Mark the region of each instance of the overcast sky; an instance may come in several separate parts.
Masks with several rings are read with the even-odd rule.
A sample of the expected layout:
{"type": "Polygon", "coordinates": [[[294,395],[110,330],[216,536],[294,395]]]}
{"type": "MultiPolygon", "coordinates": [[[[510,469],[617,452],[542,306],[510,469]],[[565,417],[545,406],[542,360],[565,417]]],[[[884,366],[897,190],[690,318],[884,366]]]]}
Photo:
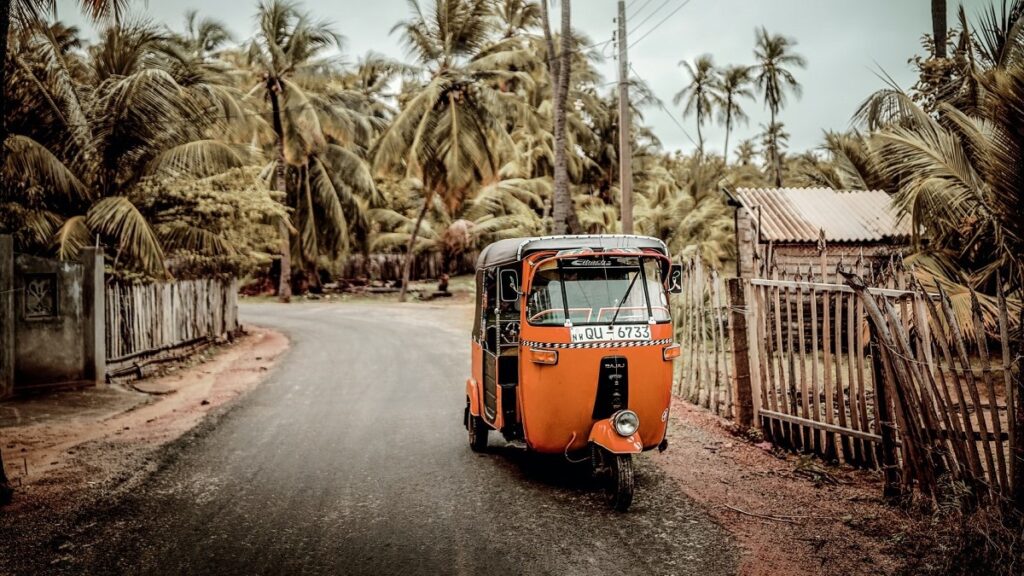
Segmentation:
{"type": "MultiPolygon", "coordinates": [[[[930,0],[627,0],[627,20],[630,24],[630,61],[692,138],[696,138],[694,118],[682,119],[671,98],[684,84],[684,74],[677,62],[710,52],[718,64],[753,64],[754,29],[760,26],[793,38],[809,66],[795,72],[803,88],[802,98],[791,100],[780,116],[791,136],[790,149],[799,151],[819,146],[823,129],[844,130],[858,104],[871,92],[884,84],[878,75],[882,70],[906,88],[914,82],[914,73],[906,61],[921,50],[920,37],[930,30],[930,0]]],[[[371,49],[397,58],[406,56],[397,37],[389,33],[394,24],[410,15],[406,0],[303,0],[305,9],[329,21],[348,39],[345,54],[351,60],[371,49]]],[[[136,0],[135,11],[159,23],[181,30],[184,12],[191,7],[226,24],[240,42],[250,38],[255,28],[256,0],[136,0]]],[[[589,35],[594,43],[612,38],[617,0],[577,0],[573,2],[573,26],[589,35]]],[[[687,136],[663,110],[656,108],[645,111],[645,118],[667,150],[695,148],[687,136]]],[[[769,117],[760,102],[746,104],[751,124],[736,129],[729,145],[756,134],[769,117]]],[[[59,18],[79,26],[93,35],[90,25],[79,15],[76,0],[58,0],[59,18]]],[[[716,125],[705,129],[708,150],[721,150],[724,131],[716,125]]],[[[607,81],[615,79],[617,70],[610,43],[604,48],[608,57],[601,67],[607,81]]],[[[971,13],[989,0],[964,0],[971,13]]],[[[419,0],[425,6],[432,0],[419,0]]]]}

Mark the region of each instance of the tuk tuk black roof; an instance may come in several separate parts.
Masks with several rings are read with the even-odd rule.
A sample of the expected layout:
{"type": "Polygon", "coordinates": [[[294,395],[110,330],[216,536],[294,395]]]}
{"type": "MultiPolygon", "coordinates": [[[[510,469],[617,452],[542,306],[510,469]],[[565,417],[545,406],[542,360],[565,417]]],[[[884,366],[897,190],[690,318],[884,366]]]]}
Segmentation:
{"type": "Polygon", "coordinates": [[[645,236],[616,234],[618,235],[568,235],[516,238],[501,240],[488,245],[480,254],[477,261],[477,269],[494,267],[519,261],[531,253],[541,251],[589,248],[596,250],[608,250],[625,248],[654,249],[668,256],[668,251],[664,243],[659,239],[645,236]]]}

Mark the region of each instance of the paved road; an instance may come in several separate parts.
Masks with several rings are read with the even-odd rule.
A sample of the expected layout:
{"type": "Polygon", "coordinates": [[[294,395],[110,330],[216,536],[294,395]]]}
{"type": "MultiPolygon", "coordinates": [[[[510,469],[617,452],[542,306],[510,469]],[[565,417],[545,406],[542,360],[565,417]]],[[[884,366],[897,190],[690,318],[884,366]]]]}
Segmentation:
{"type": "Polygon", "coordinates": [[[143,491],[112,507],[84,530],[92,544],[79,573],[224,574],[728,574],[735,568],[736,553],[728,538],[657,470],[655,453],[640,457],[637,498],[630,512],[621,515],[608,510],[601,493],[590,484],[586,467],[568,465],[559,458],[540,458],[502,444],[492,433],[492,450],[483,456],[470,452],[461,422],[464,382],[468,368],[466,307],[306,304],[284,307],[271,304],[243,306],[243,320],[283,330],[292,339],[292,347],[266,381],[201,436],[181,444],[143,491]]]}

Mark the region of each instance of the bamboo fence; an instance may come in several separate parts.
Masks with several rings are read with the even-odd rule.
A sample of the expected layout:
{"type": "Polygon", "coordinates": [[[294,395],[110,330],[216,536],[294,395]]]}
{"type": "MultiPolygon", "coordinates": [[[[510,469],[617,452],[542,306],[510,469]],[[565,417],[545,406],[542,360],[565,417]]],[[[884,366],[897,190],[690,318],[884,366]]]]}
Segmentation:
{"type": "Polygon", "coordinates": [[[699,259],[691,259],[683,265],[683,291],[675,299],[676,338],[682,347],[680,358],[684,359],[675,366],[675,388],[676,394],[717,414],[732,418],[733,409],[732,368],[734,359],[730,347],[730,321],[724,282],[716,271],[706,269],[699,259]]]}
{"type": "Polygon", "coordinates": [[[1011,359],[1024,356],[1011,350],[1007,300],[998,298],[998,323],[984,321],[976,296],[972,307],[971,330],[962,332],[949,297],[941,289],[920,287],[909,272],[896,264],[876,270],[857,264],[857,274],[826,269],[825,262],[792,277],[773,271],[770,278],[745,279],[728,291],[719,275],[694,259],[683,264],[683,291],[675,300],[676,337],[684,348],[676,370],[676,394],[719,415],[750,414],[742,424],[761,428],[770,441],[786,448],[885,472],[886,494],[902,494],[915,489],[934,495],[942,482],[961,482],[983,497],[1024,504],[1024,433],[1018,432],[1023,417],[1021,376],[1011,359]]]}
{"type": "Polygon", "coordinates": [[[106,324],[105,337],[108,376],[134,371],[139,372],[145,363],[164,359],[186,348],[194,348],[233,335],[239,327],[237,313],[237,284],[235,280],[202,279],[166,283],[136,284],[111,283],[107,286],[105,297],[106,324]]]}

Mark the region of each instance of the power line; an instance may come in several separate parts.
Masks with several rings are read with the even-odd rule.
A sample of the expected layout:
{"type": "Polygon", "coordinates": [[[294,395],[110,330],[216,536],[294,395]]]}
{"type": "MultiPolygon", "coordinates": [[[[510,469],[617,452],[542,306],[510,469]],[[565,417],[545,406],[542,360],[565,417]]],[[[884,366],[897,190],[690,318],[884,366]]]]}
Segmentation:
{"type": "Polygon", "coordinates": [[[628,46],[632,48],[656,30],[675,14],[689,3],[692,0],[684,0],[679,6],[672,11],[645,34],[628,46]]]}
{"type": "Polygon", "coordinates": [[[640,7],[631,14],[627,16],[627,20],[630,20],[636,17],[639,13],[643,11],[646,7],[653,0],[645,0],[640,7]]]}
{"type": "MultiPolygon", "coordinates": [[[[664,105],[660,99],[654,98],[655,101],[664,113],[666,113],[675,124],[683,133],[692,144],[699,147],[698,143],[693,139],[689,133],[668,109],[664,105]]],[[[639,73],[630,63],[630,68],[635,75],[641,80],[643,79],[639,73]]]]}
{"type": "Polygon", "coordinates": [[[635,32],[670,2],[672,0],[664,0],[663,2],[642,20],[632,30],[627,33],[627,36],[635,32]]]}

